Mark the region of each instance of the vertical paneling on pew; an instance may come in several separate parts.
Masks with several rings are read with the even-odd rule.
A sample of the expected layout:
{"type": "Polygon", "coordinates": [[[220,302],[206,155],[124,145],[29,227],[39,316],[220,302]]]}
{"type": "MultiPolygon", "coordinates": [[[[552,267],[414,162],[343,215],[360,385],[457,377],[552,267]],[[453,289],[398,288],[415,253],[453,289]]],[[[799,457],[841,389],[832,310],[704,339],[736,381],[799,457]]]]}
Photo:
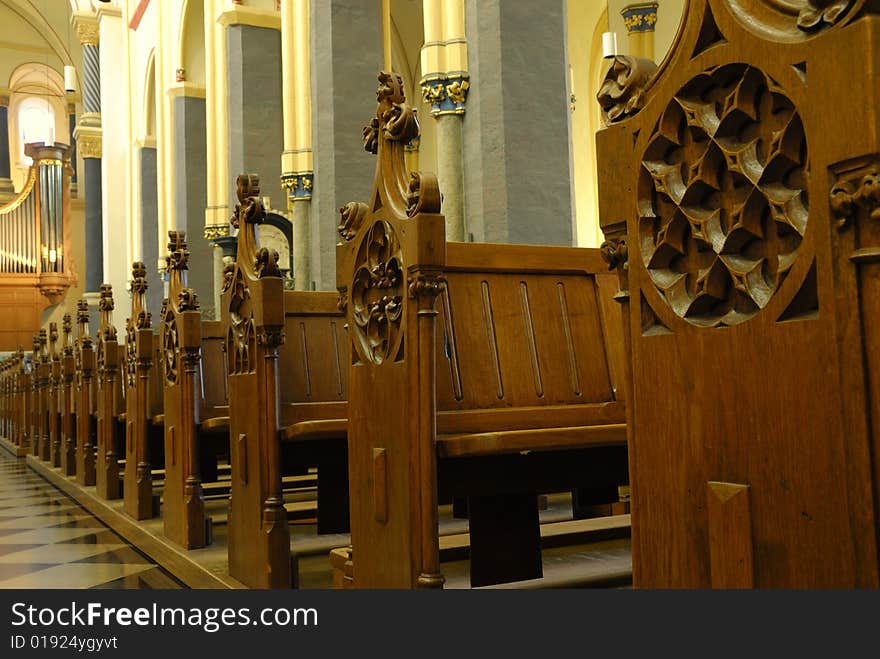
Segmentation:
{"type": "Polygon", "coordinates": [[[121,485],[119,469],[120,441],[123,431],[120,427],[119,415],[124,411],[124,402],[122,388],[120,349],[117,339],[117,332],[112,315],[114,308],[112,286],[108,284],[101,284],[98,307],[100,314],[100,324],[96,342],[96,364],[97,382],[96,393],[97,429],[96,490],[99,497],[106,499],[116,499],[121,497],[121,485]]]}
{"type": "Polygon", "coordinates": [[[73,476],[76,472],[76,415],[75,411],[76,397],[75,336],[73,330],[73,322],[70,314],[64,314],[62,321],[62,336],[60,402],[60,431],[62,445],[60,451],[60,465],[62,473],[66,476],[73,476]]]}
{"type": "Polygon", "coordinates": [[[608,270],[598,250],[558,247],[447,243],[436,177],[425,173],[406,175],[403,147],[419,133],[416,118],[404,98],[402,80],[397,74],[381,73],[376,116],[364,132],[366,149],[378,155],[373,190],[369,204],[349,204],[343,211],[337,255],[337,281],[352,346],[349,381],[349,449],[354,586],[361,588],[430,588],[444,585],[439,562],[437,493],[469,498],[471,585],[476,586],[542,577],[537,493],[578,489],[607,489],[627,482],[625,405],[613,388],[620,337],[619,313],[604,301],[597,279],[608,270]]]}
{"type": "Polygon", "coordinates": [[[28,391],[26,384],[27,365],[23,347],[19,346],[16,357],[16,367],[14,375],[15,381],[15,393],[16,399],[14,415],[15,421],[14,443],[21,449],[27,448],[28,434],[28,391]]]}
{"type": "Polygon", "coordinates": [[[257,176],[242,174],[237,179],[238,204],[232,223],[239,231],[236,263],[226,271],[222,300],[225,315],[230,397],[230,422],[232,481],[228,525],[230,575],[251,587],[289,587],[292,582],[288,525],[282,492],[282,474],[312,466],[318,467],[318,534],[348,532],[348,471],[346,441],[347,425],[345,361],[347,356],[342,314],[337,305],[337,295],[330,292],[283,291],[276,252],[257,247],[256,228],[265,218],[257,176]]]}
{"type": "Polygon", "coordinates": [[[36,366],[35,370],[34,389],[36,400],[34,411],[35,442],[34,447],[34,454],[45,462],[50,459],[48,411],[49,399],[49,382],[51,375],[51,363],[47,349],[48,339],[46,329],[40,329],[36,338],[35,349],[36,347],[35,358],[36,366]]]}
{"type": "Polygon", "coordinates": [[[57,348],[57,344],[59,337],[57,323],[51,322],[49,326],[49,348],[48,352],[50,363],[48,421],[48,430],[50,454],[50,462],[52,467],[61,467],[60,453],[62,444],[60,422],[61,413],[60,400],[62,376],[61,369],[61,358],[57,348]]]}
{"type": "Polygon", "coordinates": [[[880,7],[868,1],[792,3],[691,0],[671,52],[655,74],[634,58],[617,57],[599,95],[609,125],[597,134],[600,218],[609,253],[616,255],[631,358],[629,386],[634,586],[649,588],[845,588],[878,586],[877,510],[880,503],[880,387],[880,336],[877,332],[880,247],[878,99],[876,50],[880,42],[880,7]]]}
{"type": "Polygon", "coordinates": [[[164,305],[161,331],[164,389],[165,477],[162,514],[166,536],[187,549],[202,548],[211,541],[211,520],[205,513],[203,482],[217,480],[217,456],[228,451],[228,409],[226,405],[226,371],[223,349],[225,338],[220,321],[202,321],[196,293],[185,285],[189,254],[183,232],[169,231],[167,266],[169,274],[168,296],[164,305]]]}
{"type": "Polygon", "coordinates": [[[152,468],[163,464],[163,439],[160,432],[156,432],[152,424],[156,395],[156,385],[154,381],[161,365],[154,362],[156,345],[151,315],[146,309],[146,293],[147,289],[146,268],[142,262],[135,262],[132,267],[131,293],[132,299],[131,314],[126,323],[126,346],[125,350],[127,387],[126,394],[126,462],[124,492],[124,509],[127,514],[139,520],[153,517],[158,514],[158,502],[153,495],[152,468]]]}
{"type": "Polygon", "coordinates": [[[95,465],[95,450],[96,426],[92,412],[94,407],[93,395],[94,391],[92,384],[95,363],[94,350],[89,331],[89,312],[87,299],[80,299],[77,304],[77,333],[74,351],[75,365],[75,381],[76,461],[75,472],[77,484],[88,486],[95,485],[96,476],[95,465]]]}

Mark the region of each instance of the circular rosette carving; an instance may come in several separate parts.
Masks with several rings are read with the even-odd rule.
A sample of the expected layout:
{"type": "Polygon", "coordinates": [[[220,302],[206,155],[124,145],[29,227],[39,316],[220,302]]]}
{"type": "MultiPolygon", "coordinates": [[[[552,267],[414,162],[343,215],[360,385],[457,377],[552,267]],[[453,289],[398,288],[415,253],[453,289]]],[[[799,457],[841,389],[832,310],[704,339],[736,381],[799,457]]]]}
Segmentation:
{"type": "Polygon", "coordinates": [[[684,86],[668,105],[645,149],[639,181],[640,248],[643,261],[657,289],[676,314],[691,322],[706,326],[729,325],[745,321],[768,304],[795,262],[807,225],[807,150],[802,122],[793,104],[778,85],[758,69],[744,64],[732,64],[703,73],[684,86]]]}
{"type": "Polygon", "coordinates": [[[397,352],[401,340],[401,326],[406,284],[399,241],[393,228],[389,223],[379,220],[371,227],[359,249],[356,269],[350,291],[350,301],[354,326],[355,343],[364,358],[378,365],[397,352]]]}
{"type": "Polygon", "coordinates": [[[864,4],[864,0],[758,0],[727,0],[732,13],[741,21],[753,29],[757,30],[767,37],[777,39],[800,39],[808,37],[837,24],[844,23],[852,16],[856,15],[864,4]]]}

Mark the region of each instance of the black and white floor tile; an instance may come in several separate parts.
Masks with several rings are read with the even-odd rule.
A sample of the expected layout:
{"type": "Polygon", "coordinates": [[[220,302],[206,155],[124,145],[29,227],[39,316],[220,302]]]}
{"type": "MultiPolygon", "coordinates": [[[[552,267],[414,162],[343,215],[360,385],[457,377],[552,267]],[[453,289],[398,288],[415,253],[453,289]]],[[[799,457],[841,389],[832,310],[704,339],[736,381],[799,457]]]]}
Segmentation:
{"type": "Polygon", "coordinates": [[[15,459],[0,451],[0,588],[83,588],[120,589],[143,588],[181,588],[179,582],[64,494],[30,470],[23,459],[15,459]]]}

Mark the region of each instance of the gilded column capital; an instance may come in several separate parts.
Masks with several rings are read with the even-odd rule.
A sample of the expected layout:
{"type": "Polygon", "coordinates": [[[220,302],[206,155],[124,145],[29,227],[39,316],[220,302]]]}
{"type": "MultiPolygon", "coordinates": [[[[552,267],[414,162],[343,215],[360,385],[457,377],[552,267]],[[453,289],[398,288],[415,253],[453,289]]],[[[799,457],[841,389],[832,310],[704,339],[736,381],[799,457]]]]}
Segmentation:
{"type": "Polygon", "coordinates": [[[449,74],[436,74],[424,77],[421,82],[421,89],[425,103],[431,105],[431,115],[435,117],[448,114],[465,114],[466,101],[470,86],[468,73],[451,73],[449,74]]]}
{"type": "Polygon", "coordinates": [[[97,18],[89,14],[74,14],[72,20],[78,38],[81,45],[99,46],[99,24],[97,18]]]}
{"type": "Polygon", "coordinates": [[[314,182],[314,173],[310,171],[302,172],[289,172],[281,174],[281,185],[287,192],[288,202],[308,200],[312,199],[312,193],[314,182]]]}
{"type": "Polygon", "coordinates": [[[102,156],[102,131],[100,127],[85,126],[81,124],[75,127],[73,135],[77,145],[77,149],[80,155],[84,158],[96,158],[100,159],[102,156]]]}
{"type": "Polygon", "coordinates": [[[658,2],[649,2],[630,5],[621,10],[625,25],[628,33],[643,32],[654,32],[657,20],[657,14],[658,2]]]}

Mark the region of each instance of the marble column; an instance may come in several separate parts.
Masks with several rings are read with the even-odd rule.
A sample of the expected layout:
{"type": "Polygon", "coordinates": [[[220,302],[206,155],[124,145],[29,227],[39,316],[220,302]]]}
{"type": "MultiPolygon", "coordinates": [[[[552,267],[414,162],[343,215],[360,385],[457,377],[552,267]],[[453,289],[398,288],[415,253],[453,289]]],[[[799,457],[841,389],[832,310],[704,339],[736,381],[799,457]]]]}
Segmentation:
{"type": "Polygon", "coordinates": [[[497,0],[465,0],[467,24],[470,85],[467,114],[463,123],[464,193],[469,237],[481,242],[574,245],[574,226],[570,148],[570,118],[565,0],[550,0],[526,3],[497,0]]]}
{"type": "Polygon", "coordinates": [[[102,189],[101,167],[102,149],[100,55],[99,46],[99,28],[97,20],[93,15],[75,14],[73,20],[82,47],[83,63],[83,112],[74,131],[74,136],[83,159],[85,198],[85,294],[95,300],[104,277],[102,189]]]}
{"type": "Polygon", "coordinates": [[[314,177],[311,206],[311,270],[315,288],[322,290],[335,290],[335,247],[337,240],[338,208],[351,201],[368,201],[375,164],[374,157],[364,150],[362,140],[363,128],[374,114],[378,72],[382,66],[381,4],[375,0],[311,0],[311,58],[312,66],[311,87],[313,108],[319,109],[312,118],[314,177]]]}
{"type": "Polygon", "coordinates": [[[216,318],[214,270],[214,255],[211,244],[204,234],[204,211],[207,199],[206,134],[206,116],[205,99],[197,96],[180,95],[173,98],[174,213],[178,220],[178,226],[186,231],[188,247],[190,253],[188,277],[188,285],[198,294],[203,316],[207,318],[216,318]]]}
{"type": "Polygon", "coordinates": [[[13,185],[11,179],[11,172],[9,152],[8,125],[8,106],[9,100],[8,96],[0,96],[0,201],[6,198],[10,197],[14,194],[13,185]]]}
{"type": "MultiPolygon", "coordinates": [[[[141,222],[141,261],[146,265],[148,286],[147,295],[147,309],[153,316],[154,327],[158,327],[158,322],[163,296],[163,279],[154,264],[158,262],[160,250],[156,228],[158,221],[157,170],[157,151],[155,147],[142,147],[139,151],[141,186],[140,206],[141,222]]],[[[162,252],[165,253],[165,245],[162,245],[162,252]]]]}

